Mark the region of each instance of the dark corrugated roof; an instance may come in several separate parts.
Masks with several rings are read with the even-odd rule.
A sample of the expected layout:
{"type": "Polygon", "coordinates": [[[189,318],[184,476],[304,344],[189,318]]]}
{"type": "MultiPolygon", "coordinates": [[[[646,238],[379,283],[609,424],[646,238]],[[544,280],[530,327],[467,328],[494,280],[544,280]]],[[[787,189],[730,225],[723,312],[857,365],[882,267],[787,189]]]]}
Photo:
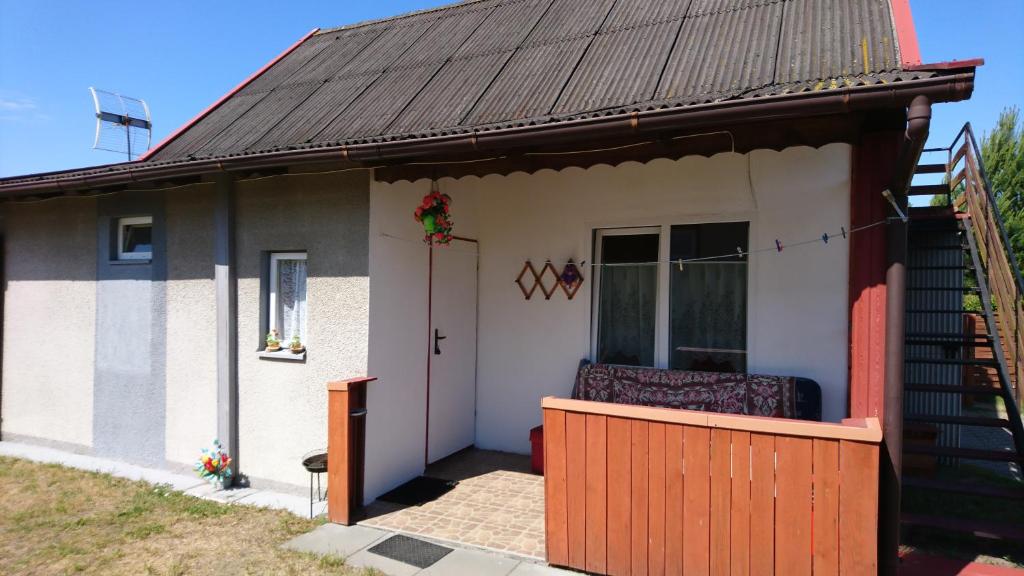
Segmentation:
{"type": "MultiPolygon", "coordinates": [[[[747,98],[898,82],[934,77],[934,70],[902,70],[889,0],[475,0],[412,14],[317,32],[139,165],[158,165],[269,152],[444,136],[747,98]]],[[[96,174],[121,168],[97,167],[96,174]]]]}
{"type": "Polygon", "coordinates": [[[504,126],[548,122],[596,113],[707,102],[751,96],[899,79],[898,48],[888,0],[480,0],[318,33],[148,159],[155,161],[204,158],[344,143],[383,141],[504,126]]]}

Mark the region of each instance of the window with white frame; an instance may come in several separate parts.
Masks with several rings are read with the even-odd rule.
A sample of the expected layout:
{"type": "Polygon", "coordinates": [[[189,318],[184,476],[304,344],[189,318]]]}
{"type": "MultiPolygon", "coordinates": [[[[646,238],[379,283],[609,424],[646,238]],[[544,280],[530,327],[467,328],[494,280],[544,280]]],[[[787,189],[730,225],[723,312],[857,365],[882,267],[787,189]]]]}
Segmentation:
{"type": "Polygon", "coordinates": [[[151,216],[123,217],[117,220],[117,260],[152,260],[152,231],[153,221],[151,216]]]}
{"type": "Polygon", "coordinates": [[[295,335],[305,345],[307,336],[307,257],[305,252],[283,252],[270,254],[269,286],[268,331],[276,330],[283,345],[287,347],[295,335]]]}
{"type": "Polygon", "coordinates": [[[737,249],[745,252],[748,248],[749,223],[731,222],[597,230],[595,240],[594,307],[592,345],[594,360],[605,363],[720,372],[746,371],[747,293],[748,269],[746,258],[737,256],[737,249]]]}

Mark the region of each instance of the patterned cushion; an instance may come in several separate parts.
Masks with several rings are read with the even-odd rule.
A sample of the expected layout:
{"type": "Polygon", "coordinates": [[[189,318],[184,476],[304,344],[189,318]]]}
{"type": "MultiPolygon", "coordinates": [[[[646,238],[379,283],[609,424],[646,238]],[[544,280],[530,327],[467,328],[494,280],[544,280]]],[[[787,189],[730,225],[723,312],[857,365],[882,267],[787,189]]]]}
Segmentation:
{"type": "Polygon", "coordinates": [[[791,418],[796,417],[796,378],[790,377],[674,370],[601,364],[589,364],[580,367],[573,393],[574,398],[587,400],[645,406],[687,409],[722,413],[791,418]]]}

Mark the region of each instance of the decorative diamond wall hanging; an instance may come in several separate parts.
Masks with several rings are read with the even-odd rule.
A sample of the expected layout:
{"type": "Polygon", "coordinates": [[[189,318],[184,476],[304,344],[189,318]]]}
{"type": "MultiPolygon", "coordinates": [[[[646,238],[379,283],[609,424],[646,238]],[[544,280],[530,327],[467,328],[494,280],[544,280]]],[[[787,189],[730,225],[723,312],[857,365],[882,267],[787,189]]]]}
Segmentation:
{"type": "Polygon", "coordinates": [[[529,300],[540,283],[540,278],[530,261],[526,261],[523,268],[517,277],[516,282],[521,290],[526,300],[529,300]]]}
{"type": "Polygon", "coordinates": [[[553,295],[560,287],[570,301],[572,300],[583,283],[583,277],[577,264],[571,258],[560,273],[550,261],[546,261],[539,273],[530,261],[526,261],[515,281],[523,294],[526,300],[530,300],[535,291],[539,287],[546,300],[550,300],[553,295]]]}
{"type": "Polygon", "coordinates": [[[546,300],[550,300],[551,297],[558,288],[560,284],[560,279],[559,274],[549,259],[545,264],[538,276],[538,283],[543,294],[546,300]],[[550,277],[550,284],[548,284],[548,277],[550,277]]]}

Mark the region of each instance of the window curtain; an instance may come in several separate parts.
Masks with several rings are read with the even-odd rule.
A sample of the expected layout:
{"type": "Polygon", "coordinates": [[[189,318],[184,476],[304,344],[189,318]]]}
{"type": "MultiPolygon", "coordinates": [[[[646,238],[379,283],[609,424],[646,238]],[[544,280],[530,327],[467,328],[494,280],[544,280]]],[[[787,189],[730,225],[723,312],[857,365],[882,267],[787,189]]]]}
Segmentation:
{"type": "Polygon", "coordinates": [[[279,323],[281,336],[284,343],[288,344],[295,335],[305,344],[307,311],[306,300],[307,269],[305,260],[280,260],[278,264],[279,286],[279,323]]]}
{"type": "Polygon", "coordinates": [[[599,318],[599,361],[603,363],[640,366],[654,366],[654,338],[658,267],[654,265],[621,265],[605,267],[601,272],[601,284],[599,318]]]}
{"type": "Polygon", "coordinates": [[[675,369],[731,372],[746,370],[746,335],[747,263],[687,263],[683,272],[672,266],[670,313],[671,368],[675,369]]]}

